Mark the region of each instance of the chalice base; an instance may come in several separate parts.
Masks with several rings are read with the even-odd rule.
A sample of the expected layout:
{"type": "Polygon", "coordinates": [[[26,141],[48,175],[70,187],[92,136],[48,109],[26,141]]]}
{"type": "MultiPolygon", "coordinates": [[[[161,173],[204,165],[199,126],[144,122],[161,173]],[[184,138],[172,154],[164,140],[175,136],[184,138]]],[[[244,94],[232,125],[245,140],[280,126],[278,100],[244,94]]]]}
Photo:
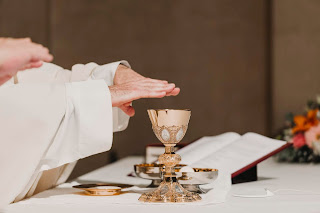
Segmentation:
{"type": "Polygon", "coordinates": [[[176,177],[166,177],[164,181],[161,182],[158,188],[150,192],[145,193],[140,196],[139,201],[146,202],[169,203],[169,202],[173,203],[192,202],[201,200],[201,197],[196,193],[190,192],[185,189],[177,182],[176,177]]]}

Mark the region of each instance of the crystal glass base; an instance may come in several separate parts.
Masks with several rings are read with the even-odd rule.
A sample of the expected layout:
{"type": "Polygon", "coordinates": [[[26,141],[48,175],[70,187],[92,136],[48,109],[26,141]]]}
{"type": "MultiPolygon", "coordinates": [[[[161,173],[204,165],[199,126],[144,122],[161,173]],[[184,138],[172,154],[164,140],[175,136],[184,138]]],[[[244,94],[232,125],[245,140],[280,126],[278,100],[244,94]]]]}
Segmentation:
{"type": "Polygon", "coordinates": [[[177,182],[176,177],[165,177],[158,188],[151,192],[143,193],[139,199],[139,201],[146,202],[157,202],[161,203],[172,202],[192,202],[201,200],[201,197],[196,193],[190,192],[186,190],[177,182]]]}

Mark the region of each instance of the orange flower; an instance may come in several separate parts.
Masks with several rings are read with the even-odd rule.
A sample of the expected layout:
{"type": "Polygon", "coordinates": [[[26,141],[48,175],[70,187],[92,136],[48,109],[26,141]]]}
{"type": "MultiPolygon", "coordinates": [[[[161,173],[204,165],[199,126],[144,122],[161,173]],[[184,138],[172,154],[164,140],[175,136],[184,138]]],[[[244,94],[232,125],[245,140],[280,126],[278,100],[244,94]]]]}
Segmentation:
{"type": "Polygon", "coordinates": [[[317,125],[319,122],[317,119],[317,114],[318,110],[316,109],[314,110],[309,110],[306,116],[298,115],[294,117],[294,122],[296,126],[292,129],[293,134],[297,133],[298,132],[302,132],[306,131],[312,127],[313,126],[317,125]]]}

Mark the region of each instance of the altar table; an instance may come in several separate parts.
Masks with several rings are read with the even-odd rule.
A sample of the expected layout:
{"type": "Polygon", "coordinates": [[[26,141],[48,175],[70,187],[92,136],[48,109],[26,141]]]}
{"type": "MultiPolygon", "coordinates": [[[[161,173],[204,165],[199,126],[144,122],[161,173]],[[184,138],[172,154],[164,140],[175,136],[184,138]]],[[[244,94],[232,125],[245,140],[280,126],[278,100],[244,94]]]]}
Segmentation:
{"type": "MultiPolygon", "coordinates": [[[[208,212],[212,213],[235,212],[239,213],[258,212],[284,213],[289,212],[291,213],[296,212],[304,213],[309,212],[320,212],[320,165],[316,165],[279,163],[274,162],[272,158],[258,164],[258,181],[251,182],[232,185],[231,189],[225,203],[204,206],[182,205],[177,206],[164,204],[156,205],[141,205],[137,206],[114,204],[105,204],[95,205],[83,203],[82,205],[76,204],[54,205],[50,204],[50,197],[44,197],[42,201],[49,201],[42,204],[25,204],[21,203],[11,204],[8,209],[7,213],[67,213],[71,212],[84,213],[129,212],[159,212],[163,213],[166,212],[197,213],[208,212]],[[265,198],[245,198],[232,196],[234,191],[238,191],[244,189],[266,188],[271,191],[282,189],[273,196],[265,198]]],[[[131,183],[137,178],[128,177],[127,174],[131,172],[134,164],[143,163],[143,157],[131,156],[93,171],[78,178],[77,181],[82,183],[103,182],[118,182],[119,180],[131,183]]],[[[148,183],[148,180],[139,179],[141,183],[148,183]]]]}

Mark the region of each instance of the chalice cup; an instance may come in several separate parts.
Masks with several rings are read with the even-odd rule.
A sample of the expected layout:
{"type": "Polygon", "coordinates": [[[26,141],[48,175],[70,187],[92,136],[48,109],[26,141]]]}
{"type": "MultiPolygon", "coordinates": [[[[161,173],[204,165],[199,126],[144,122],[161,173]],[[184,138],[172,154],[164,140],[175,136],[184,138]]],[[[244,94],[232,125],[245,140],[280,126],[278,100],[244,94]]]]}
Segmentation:
{"type": "Polygon", "coordinates": [[[165,153],[159,156],[159,163],[164,165],[163,172],[163,179],[158,188],[153,191],[142,194],[138,201],[149,202],[157,202],[161,203],[170,202],[192,202],[197,201],[202,199],[197,193],[190,192],[185,189],[180,185],[178,181],[174,170],[175,166],[181,161],[180,155],[174,153],[174,149],[175,145],[181,141],[185,134],[187,130],[191,114],[191,111],[187,109],[180,110],[176,109],[149,109],[148,114],[151,121],[153,130],[157,138],[164,144],[165,148],[165,153]]]}

